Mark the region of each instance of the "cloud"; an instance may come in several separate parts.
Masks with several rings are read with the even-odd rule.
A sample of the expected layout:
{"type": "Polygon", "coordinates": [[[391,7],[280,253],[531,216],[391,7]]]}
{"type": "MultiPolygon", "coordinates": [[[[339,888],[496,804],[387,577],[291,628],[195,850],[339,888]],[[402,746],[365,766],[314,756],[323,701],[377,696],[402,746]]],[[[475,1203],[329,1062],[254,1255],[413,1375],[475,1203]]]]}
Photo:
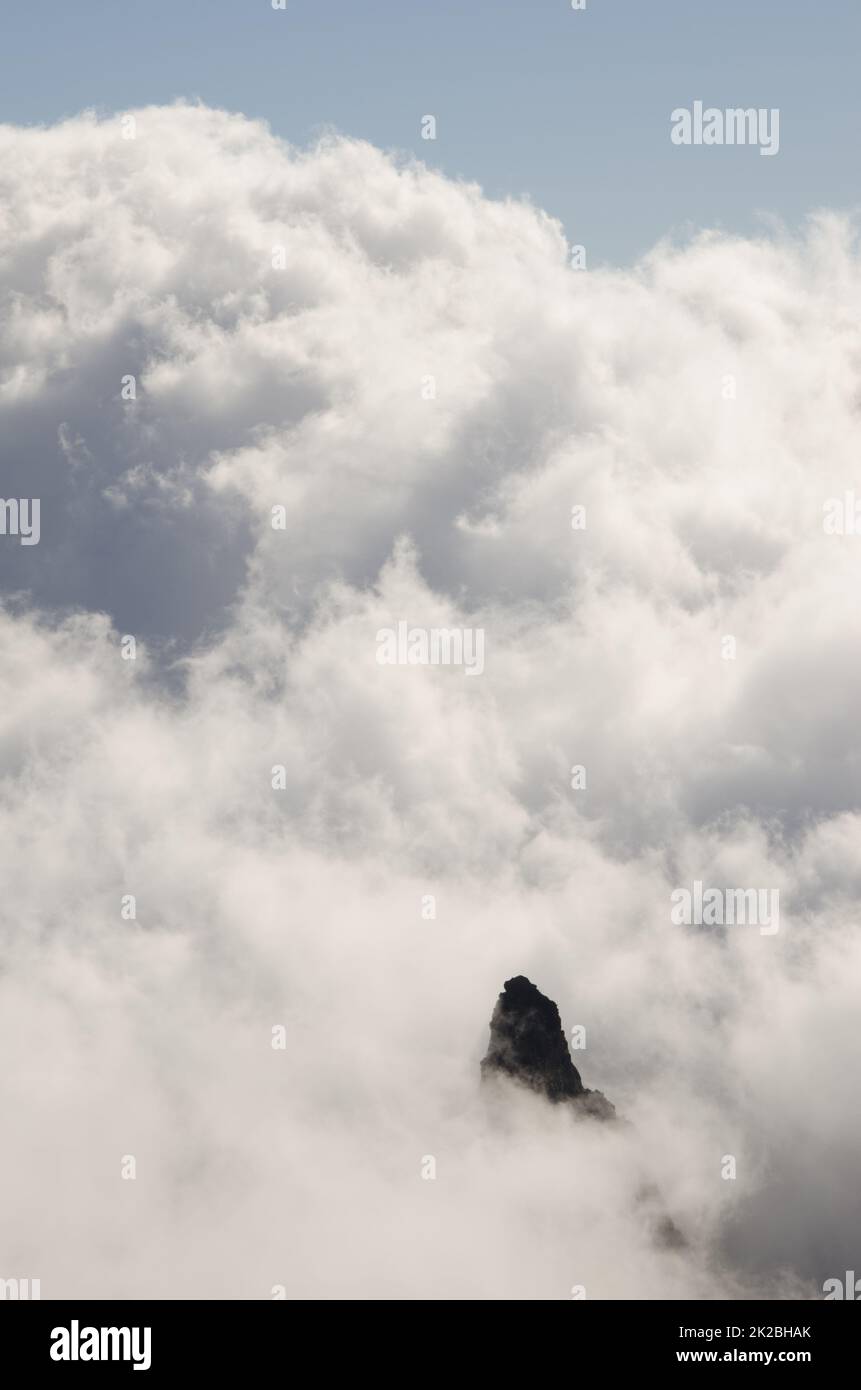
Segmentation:
{"type": "Polygon", "coordinates": [[[858,1056],[858,538],[824,531],[823,504],[856,486],[861,268],[854,225],[822,213],[801,240],[702,235],[683,247],[660,245],[632,271],[574,272],[560,226],[526,203],[501,202],[359,142],[330,138],[301,153],[239,115],[180,105],[135,112],[136,134],[88,114],[49,129],[0,128],[1,411],[8,495],[42,498],[40,545],[2,536],[0,865],[6,885],[0,1007],[3,1113],[12,1119],[2,1150],[4,1276],[41,1277],[44,1296],[256,1296],[505,1297],[702,1297],[808,1292],[857,1263],[859,1122],[849,1095],[858,1056]],[[616,1130],[572,1125],[521,1096],[501,1130],[476,1092],[487,1021],[504,978],[526,973],[588,1037],[577,1067],[632,1123],[616,1130]],[[780,933],[674,926],[669,893],[694,882],[780,890],[780,933]],[[398,624],[485,630],[486,669],[377,665],[376,632],[398,624]],[[683,1252],[660,1249],[640,1190],[651,1182],[689,1241],[683,1252]],[[120,1178],[123,1155],[136,1157],[135,1181],[120,1178]]]}

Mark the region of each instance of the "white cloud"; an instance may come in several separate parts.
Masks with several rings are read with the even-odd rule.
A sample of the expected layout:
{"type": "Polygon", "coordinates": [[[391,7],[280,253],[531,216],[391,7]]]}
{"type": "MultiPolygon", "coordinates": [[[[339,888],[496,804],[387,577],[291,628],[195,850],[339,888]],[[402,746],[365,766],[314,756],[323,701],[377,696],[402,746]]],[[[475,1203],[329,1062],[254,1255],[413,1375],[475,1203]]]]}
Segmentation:
{"type": "Polygon", "coordinates": [[[266,1296],[274,1283],[296,1295],[566,1297],[575,1283],[597,1296],[707,1296],[809,1289],[857,1264],[859,1123],[849,1094],[858,1066],[858,602],[859,538],[823,533],[822,503],[857,485],[859,259],[853,227],[822,215],[802,242],[702,237],[686,248],[658,247],[634,272],[571,272],[560,227],[542,215],[341,139],[298,154],[240,116],[185,106],[137,111],[137,140],[87,115],[45,131],[1,127],[0,418],[9,462],[7,494],[43,497],[39,547],[0,546],[3,584],[29,592],[2,617],[0,864],[6,885],[0,1035],[4,1051],[2,1183],[20,1196],[0,1218],[8,1276],[41,1277],[44,1294],[266,1296]],[[578,1128],[524,1100],[499,1132],[476,1093],[487,1020],[505,977],[525,972],[588,1034],[580,1069],[634,1124],[618,1131],[578,1128]],[[780,934],[674,928],[669,893],[693,880],[781,890],[780,934]],[[376,665],[375,633],[398,622],[485,628],[486,672],[376,665]],[[690,1241],[684,1253],[659,1250],[637,1190],[651,1180],[690,1241]],[[138,661],[120,659],[122,633],[138,636],[138,661]],[[719,1177],[724,1153],[738,1158],[737,1182],[719,1177]],[[571,765],[587,766],[587,790],[570,789],[571,765]],[[120,919],[122,895],[136,895],[137,921],[120,919]],[[437,1157],[437,1180],[421,1181],[422,1155],[437,1157]],[[136,400],[119,398],[124,374],[137,377],[136,400]],[[586,506],[586,530],[571,530],[571,506],[586,506]],[[286,1051],[269,1047],[275,1024],[287,1026],[286,1051]],[[134,1183],[119,1177],[127,1153],[139,1161],[134,1183]],[[286,791],[272,791],[272,766],[286,768],[286,791]]]}

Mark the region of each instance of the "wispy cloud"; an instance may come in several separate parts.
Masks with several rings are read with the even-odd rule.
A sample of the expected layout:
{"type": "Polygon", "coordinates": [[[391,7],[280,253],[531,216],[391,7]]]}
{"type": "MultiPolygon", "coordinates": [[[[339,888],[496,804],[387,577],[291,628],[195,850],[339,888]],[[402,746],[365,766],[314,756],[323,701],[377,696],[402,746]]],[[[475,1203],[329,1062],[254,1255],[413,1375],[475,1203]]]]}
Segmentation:
{"type": "Polygon", "coordinates": [[[857,1261],[859,1126],[846,1082],[859,1061],[858,581],[861,540],[822,527],[827,500],[857,488],[859,259],[853,226],[822,215],[802,240],[739,241],[707,233],[686,247],[660,246],[631,273],[573,271],[560,227],[526,204],[504,203],[350,140],[292,152],[259,124],[201,106],[136,111],[134,131],[86,115],[45,131],[1,127],[0,409],[10,497],[42,499],[39,545],[0,537],[0,576],[19,595],[0,624],[0,857],[5,965],[0,980],[3,1114],[14,1117],[1,1150],[3,1250],[54,1295],[265,1295],[496,1296],[694,1296],[809,1288],[857,1261]],[[524,1097],[507,1135],[495,1131],[476,1092],[487,1021],[504,978],[532,977],[588,1039],[581,1070],[634,1124],[609,1132],[574,1127],[524,1097]],[[676,924],[670,894],[693,885],[780,892],[780,932],[676,924]],[[398,627],[484,633],[482,669],[377,661],[377,632],[398,627]],[[648,1178],[689,1239],[685,1251],[660,1250],[636,1194],[648,1178]]]}

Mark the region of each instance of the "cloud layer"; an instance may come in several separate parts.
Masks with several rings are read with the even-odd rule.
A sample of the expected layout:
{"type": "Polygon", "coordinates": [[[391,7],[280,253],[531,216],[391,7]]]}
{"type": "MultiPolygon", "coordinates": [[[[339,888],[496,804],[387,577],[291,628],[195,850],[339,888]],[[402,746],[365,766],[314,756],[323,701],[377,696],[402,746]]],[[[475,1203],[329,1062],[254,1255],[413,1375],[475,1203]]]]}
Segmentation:
{"type": "Polygon", "coordinates": [[[504,203],[348,139],[296,153],[255,122],[199,106],[136,111],[135,128],[85,115],[45,131],[0,127],[0,395],[5,495],[42,498],[41,544],[0,537],[2,834],[4,972],[0,975],[3,1141],[2,1276],[41,1277],[44,1296],[226,1296],[497,1297],[704,1297],[809,1292],[858,1263],[860,1128],[850,1088],[858,1073],[859,699],[858,536],[826,533],[822,506],[857,485],[861,272],[855,227],[824,214],[802,241],[701,236],[686,247],[660,246],[632,272],[575,272],[559,225],[525,203],[504,203]],[[526,973],[588,1037],[577,1067],[633,1123],[615,1131],[573,1126],[521,1096],[502,1127],[476,1094],[487,1020],[505,977],[526,973]],[[693,883],[780,889],[780,932],[674,926],[669,893],[693,883]],[[486,631],[486,671],[376,664],[376,633],[398,623],[486,631]],[[689,1240],[684,1252],[660,1249],[642,1187],[652,1182],[689,1240]],[[136,636],[137,660],[122,660],[121,636],[136,636]]]}

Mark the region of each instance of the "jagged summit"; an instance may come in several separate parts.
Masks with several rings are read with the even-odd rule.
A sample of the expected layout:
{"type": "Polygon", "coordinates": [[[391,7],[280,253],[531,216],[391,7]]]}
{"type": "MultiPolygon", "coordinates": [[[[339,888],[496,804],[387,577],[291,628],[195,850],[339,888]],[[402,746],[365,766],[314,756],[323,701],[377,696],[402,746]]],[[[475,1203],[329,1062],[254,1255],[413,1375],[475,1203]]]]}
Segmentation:
{"type": "Polygon", "coordinates": [[[503,992],[499,996],[491,1019],[488,1051],[481,1063],[482,1080],[487,1081],[501,1076],[506,1076],[544,1095],[554,1103],[567,1102],[580,1111],[604,1119],[615,1118],[615,1109],[600,1092],[585,1088],[571,1057],[557,1006],[523,975],[506,980],[503,992]]]}

